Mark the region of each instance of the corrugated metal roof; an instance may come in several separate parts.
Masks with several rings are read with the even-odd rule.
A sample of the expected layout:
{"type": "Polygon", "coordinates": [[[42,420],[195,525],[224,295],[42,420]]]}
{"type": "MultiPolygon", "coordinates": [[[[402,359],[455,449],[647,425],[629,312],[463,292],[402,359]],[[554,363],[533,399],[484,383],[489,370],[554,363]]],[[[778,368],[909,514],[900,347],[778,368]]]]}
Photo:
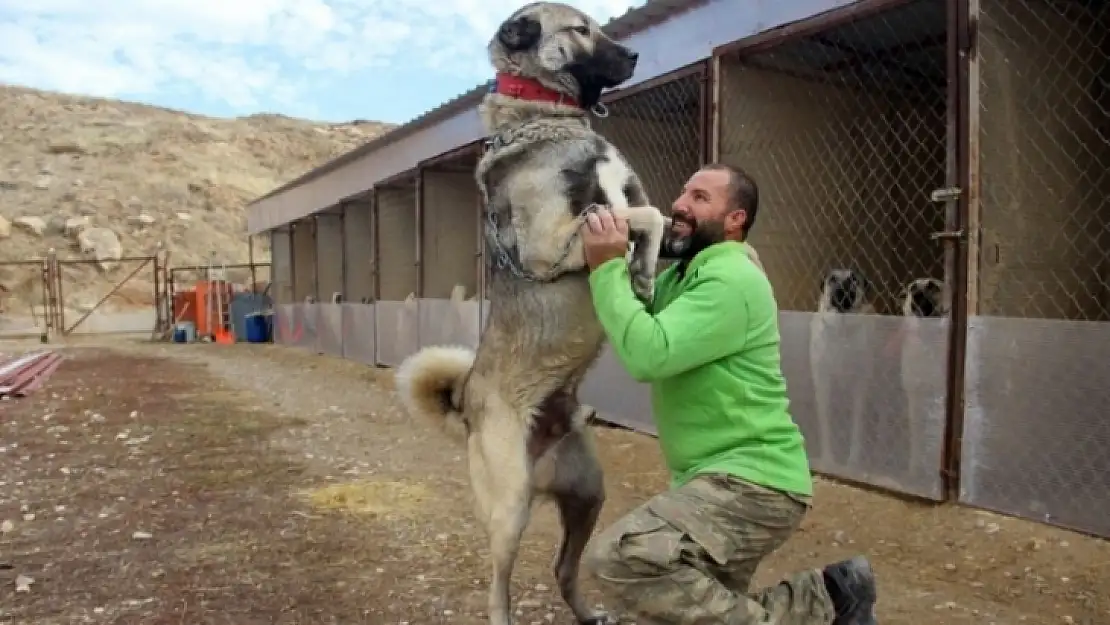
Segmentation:
{"type": "MultiPolygon", "coordinates": [[[[491,79],[458,96],[420,115],[408,122],[347,152],[251,201],[248,206],[314,179],[430,125],[479,103],[484,94],[488,92],[494,81],[491,79]]],[[[686,11],[705,4],[709,0],[647,0],[644,5],[630,9],[620,16],[608,21],[602,28],[610,37],[620,40],[686,11]]]]}

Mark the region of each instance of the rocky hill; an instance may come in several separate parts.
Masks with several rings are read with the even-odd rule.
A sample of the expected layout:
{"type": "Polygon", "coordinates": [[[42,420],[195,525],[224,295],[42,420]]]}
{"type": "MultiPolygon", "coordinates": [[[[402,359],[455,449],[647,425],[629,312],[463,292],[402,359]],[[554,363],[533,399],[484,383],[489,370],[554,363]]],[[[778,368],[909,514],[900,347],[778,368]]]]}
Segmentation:
{"type": "MultiPolygon", "coordinates": [[[[114,257],[150,255],[160,243],[170,253],[171,265],[205,264],[210,257],[229,263],[247,262],[244,204],[284,182],[393,128],[389,124],[361,121],[329,125],[267,113],[232,119],[214,118],[128,102],[78,96],[0,85],[0,308],[17,315],[42,299],[37,268],[3,263],[42,257],[53,247],[60,259],[88,259],[102,262],[65,266],[63,288],[66,307],[80,311],[92,305],[135,267],[135,263],[113,263],[114,257]]],[[[130,282],[112,307],[144,304],[151,298],[150,271],[145,271],[130,282]]],[[[269,243],[258,238],[255,243],[256,260],[269,261],[269,243]]]]}

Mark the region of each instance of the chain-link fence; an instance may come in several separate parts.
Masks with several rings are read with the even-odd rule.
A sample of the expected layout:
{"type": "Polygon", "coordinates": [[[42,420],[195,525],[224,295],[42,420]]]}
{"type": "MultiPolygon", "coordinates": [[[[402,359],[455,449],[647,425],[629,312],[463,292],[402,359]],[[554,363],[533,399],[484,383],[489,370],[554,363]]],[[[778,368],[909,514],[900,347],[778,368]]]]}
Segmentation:
{"type": "Polygon", "coordinates": [[[940,478],[945,428],[946,364],[949,325],[942,287],[935,292],[922,282],[911,291],[937,306],[929,310],[912,307],[902,316],[914,280],[944,281],[944,250],[930,235],[945,228],[945,206],[931,201],[931,192],[945,186],[947,175],[946,61],[947,15],[944,0],[919,0],[868,18],[834,26],[817,33],[723,58],[720,69],[720,160],[746,170],[760,186],[760,204],[749,242],[758,250],[781,307],[782,356],[795,417],[806,435],[814,467],[822,472],[937,499],[944,497],[940,478]]]}
{"type": "Polygon", "coordinates": [[[977,505],[1110,536],[1110,423],[1103,408],[1110,402],[1110,267],[1110,117],[1110,7],[1104,3],[1051,0],[979,0],[978,37],[970,73],[979,97],[971,102],[972,166],[978,161],[978,203],[970,208],[981,234],[973,253],[965,390],[966,402],[961,500],[977,505]]]}

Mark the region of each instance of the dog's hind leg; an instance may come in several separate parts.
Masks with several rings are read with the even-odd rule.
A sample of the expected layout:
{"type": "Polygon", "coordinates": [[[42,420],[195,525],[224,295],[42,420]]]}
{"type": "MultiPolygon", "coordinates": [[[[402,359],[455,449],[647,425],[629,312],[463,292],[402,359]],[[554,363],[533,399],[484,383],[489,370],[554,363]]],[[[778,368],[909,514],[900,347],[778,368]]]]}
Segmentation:
{"type": "Polygon", "coordinates": [[[518,553],[521,537],[529,521],[532,499],[531,472],[528,465],[525,441],[528,433],[521,420],[514,415],[494,420],[498,429],[480,429],[470,437],[468,452],[472,485],[474,489],[478,517],[484,524],[489,542],[492,573],[489,590],[488,607],[490,625],[511,625],[510,580],[518,553]]]}
{"type": "MultiPolygon", "coordinates": [[[[605,501],[603,474],[587,430],[582,426],[571,431],[547,452],[548,457],[542,460],[551,462],[547,472],[550,482],[541,486],[555,499],[563,530],[563,534],[553,562],[553,569],[561,595],[581,625],[602,625],[614,622],[606,613],[593,611],[588,605],[579,585],[578,578],[582,556],[594,529],[605,501]]],[[[588,406],[579,405],[573,419],[584,424],[593,412],[588,406]]]]}

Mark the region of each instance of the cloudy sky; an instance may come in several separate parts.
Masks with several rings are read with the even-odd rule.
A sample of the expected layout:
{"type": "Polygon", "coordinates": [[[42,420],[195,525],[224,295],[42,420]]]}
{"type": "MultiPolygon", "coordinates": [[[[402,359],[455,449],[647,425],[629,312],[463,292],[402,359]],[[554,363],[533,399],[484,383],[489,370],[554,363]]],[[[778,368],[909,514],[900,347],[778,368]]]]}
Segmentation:
{"type": "MultiPolygon", "coordinates": [[[[483,48],[497,23],[525,0],[0,0],[0,82],[141,101],[220,116],[266,111],[338,122],[358,118],[402,123],[491,77],[483,48]]],[[[569,0],[604,22],[644,0],[569,0]]]]}

